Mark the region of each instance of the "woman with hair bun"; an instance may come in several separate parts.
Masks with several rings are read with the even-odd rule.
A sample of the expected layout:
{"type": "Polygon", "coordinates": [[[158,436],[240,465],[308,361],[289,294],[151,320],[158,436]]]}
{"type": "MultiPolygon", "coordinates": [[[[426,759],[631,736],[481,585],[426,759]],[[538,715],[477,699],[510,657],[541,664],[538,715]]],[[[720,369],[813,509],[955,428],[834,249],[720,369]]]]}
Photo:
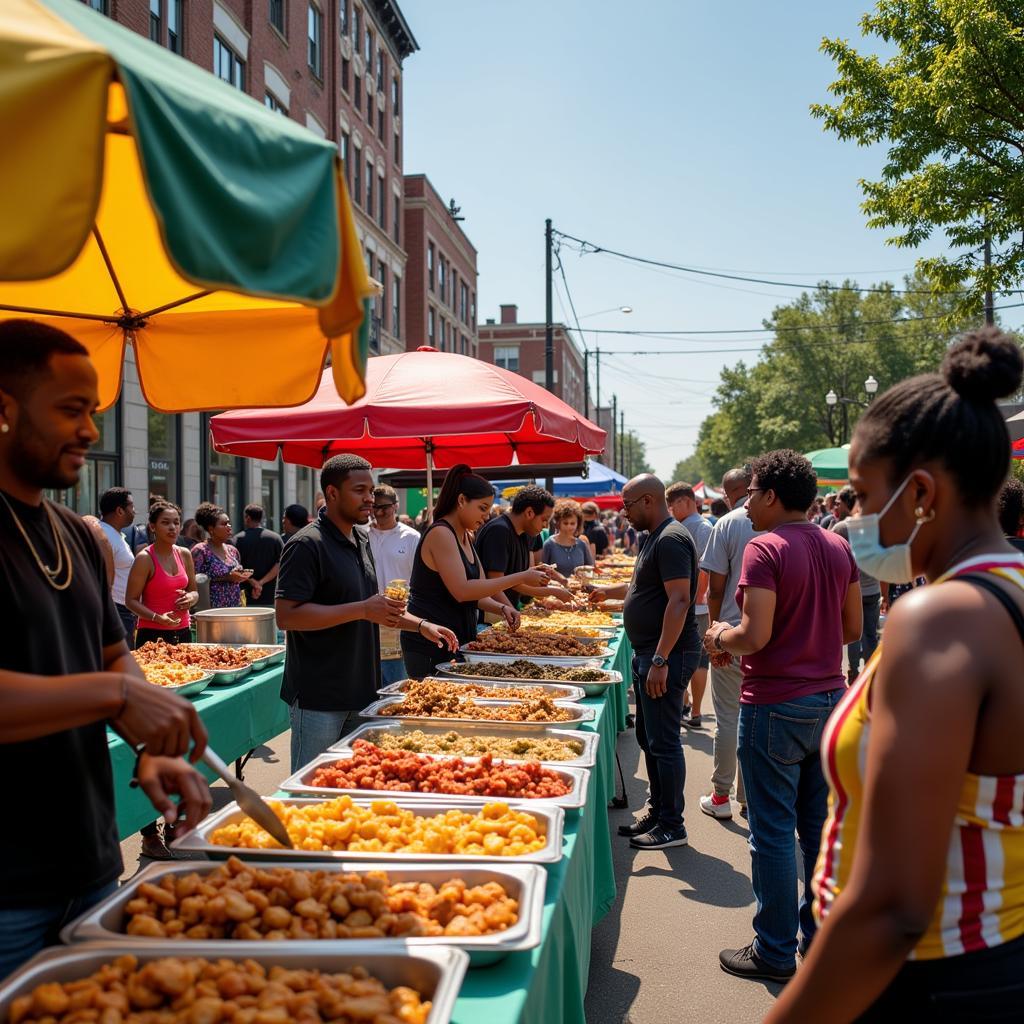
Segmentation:
{"type": "MultiPolygon", "coordinates": [[[[417,547],[410,579],[409,614],[432,620],[456,633],[460,646],[474,639],[479,610],[502,615],[510,628],[518,628],[519,614],[504,597],[503,591],[517,585],[544,586],[549,578],[545,569],[533,568],[508,576],[486,578],[471,537],[488,519],[494,496],[493,487],[489,481],[473,473],[467,465],[457,465],[448,471],[433,511],[433,521],[426,529],[417,547]]],[[[431,675],[438,663],[450,659],[450,653],[415,633],[402,632],[401,641],[406,670],[412,679],[431,675]]]]}
{"type": "Polygon", "coordinates": [[[195,521],[207,534],[207,540],[196,544],[192,549],[196,572],[208,574],[209,579],[210,603],[213,608],[237,607],[241,605],[241,584],[252,576],[253,570],[243,568],[239,550],[228,542],[234,537],[230,520],[224,509],[209,502],[203,502],[196,508],[195,521]]]}
{"type": "Polygon", "coordinates": [[[875,400],[859,421],[850,447],[850,474],[863,514],[849,520],[851,548],[864,571],[889,583],[903,583],[923,574],[930,584],[910,592],[891,610],[882,644],[832,714],[822,737],[822,756],[831,793],[815,877],[815,913],[821,925],[801,968],[765,1020],[770,1022],[1005,1021],[1021,1019],[1024,996],[1024,557],[1010,546],[996,517],[996,501],[1008,472],[1011,445],[996,399],[1019,390],[1024,362],[1016,342],[991,326],[967,335],[946,354],[941,372],[904,381],[875,400]]]}

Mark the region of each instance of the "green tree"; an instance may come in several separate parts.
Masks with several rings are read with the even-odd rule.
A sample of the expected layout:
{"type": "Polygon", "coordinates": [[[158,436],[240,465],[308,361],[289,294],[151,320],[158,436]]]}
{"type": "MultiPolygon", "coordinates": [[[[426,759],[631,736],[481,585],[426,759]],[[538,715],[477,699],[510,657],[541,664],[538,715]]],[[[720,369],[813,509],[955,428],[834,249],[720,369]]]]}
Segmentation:
{"type": "Polygon", "coordinates": [[[701,461],[698,455],[694,454],[677,462],[672,472],[670,482],[680,482],[697,483],[704,477],[701,461]]]}
{"type": "Polygon", "coordinates": [[[902,248],[916,248],[936,229],[942,229],[955,255],[919,259],[918,268],[938,291],[963,290],[956,312],[961,316],[979,311],[986,287],[996,291],[1016,288],[1024,269],[1024,4],[1020,0],[878,0],[873,11],[860,19],[863,35],[881,40],[896,53],[884,60],[872,53],[861,53],[845,39],[825,39],[821,47],[835,61],[839,78],[829,87],[838,102],[812,105],[811,112],[842,139],[889,147],[880,179],[860,182],[869,226],[896,229],[889,242],[902,248]],[[993,244],[991,268],[985,268],[982,251],[987,236],[993,244]]]}
{"type": "Polygon", "coordinates": [[[617,466],[620,472],[628,478],[643,473],[654,473],[653,467],[647,461],[645,444],[639,438],[635,431],[627,430],[618,440],[616,456],[617,466]]]}

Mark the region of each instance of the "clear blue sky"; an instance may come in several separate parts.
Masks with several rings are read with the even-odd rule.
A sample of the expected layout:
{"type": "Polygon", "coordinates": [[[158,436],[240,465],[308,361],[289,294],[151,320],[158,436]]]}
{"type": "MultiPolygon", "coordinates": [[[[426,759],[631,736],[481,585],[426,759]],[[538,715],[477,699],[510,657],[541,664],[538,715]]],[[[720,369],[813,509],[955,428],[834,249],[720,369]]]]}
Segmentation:
{"type": "MultiPolygon", "coordinates": [[[[857,23],[869,0],[656,0],[643,4],[594,0],[500,3],[479,0],[399,0],[422,50],[405,61],[405,169],[427,174],[442,196],[462,205],[465,229],[479,252],[478,316],[497,316],[499,303],[517,302],[522,320],[544,320],[544,219],[551,216],[557,229],[621,251],[699,267],[757,272],[803,282],[853,275],[862,283],[897,278],[913,266],[914,254],[886,246],[884,233],[865,228],[857,179],[876,175],[883,154],[840,142],[809,115],[808,104],[824,99],[835,68],[818,50],[822,36],[860,37],[857,23]]],[[[722,366],[757,357],[727,349],[756,349],[759,335],[663,341],[589,334],[587,344],[609,352],[673,349],[673,356],[602,356],[602,402],[615,391],[627,423],[647,444],[650,461],[662,476],[692,450],[722,366]]],[[[624,304],[635,312],[585,318],[583,328],[721,331],[758,327],[776,304],[800,294],[795,290],[689,278],[593,255],[562,251],[566,274],[579,317],[624,304]]],[[[568,318],[564,295],[556,293],[555,318],[568,318]]]]}

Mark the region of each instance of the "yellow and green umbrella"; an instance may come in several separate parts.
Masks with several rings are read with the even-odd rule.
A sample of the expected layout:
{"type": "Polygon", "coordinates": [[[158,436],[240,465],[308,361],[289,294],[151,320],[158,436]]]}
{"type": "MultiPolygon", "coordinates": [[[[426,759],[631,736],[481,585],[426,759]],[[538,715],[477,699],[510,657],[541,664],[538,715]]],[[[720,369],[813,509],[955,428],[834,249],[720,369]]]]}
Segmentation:
{"type": "Polygon", "coordinates": [[[314,396],[328,354],[338,394],[348,403],[363,395],[367,334],[359,331],[365,299],[371,294],[336,147],[196,66],[72,0],[3,0],[0,4],[0,136],[5,139],[0,175],[0,311],[34,316],[66,329],[89,348],[100,374],[102,405],[111,405],[119,392],[125,347],[131,343],[146,401],[165,412],[297,404],[314,396]]]}
{"type": "Polygon", "coordinates": [[[849,482],[849,471],[848,467],[849,453],[849,444],[840,447],[821,449],[805,453],[817,474],[819,488],[829,486],[841,487],[849,482]]]}

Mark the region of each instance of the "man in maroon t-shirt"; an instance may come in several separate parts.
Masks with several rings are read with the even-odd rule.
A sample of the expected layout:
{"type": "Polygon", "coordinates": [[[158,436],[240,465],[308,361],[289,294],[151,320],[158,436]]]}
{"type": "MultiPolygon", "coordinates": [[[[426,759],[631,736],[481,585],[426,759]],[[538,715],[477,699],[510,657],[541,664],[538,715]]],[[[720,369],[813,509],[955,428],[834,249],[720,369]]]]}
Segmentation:
{"type": "Polygon", "coordinates": [[[736,596],[743,615],[739,627],[714,622],[704,640],[714,660],[739,656],[743,678],[737,749],[748,800],[753,887],[757,905],[753,923],[756,936],[748,946],[719,953],[722,969],[742,977],[784,981],[794,974],[799,931],[804,952],[814,935],[810,886],[827,809],[827,786],[821,768],[819,745],[824,724],[844,691],[843,646],[861,635],[862,609],[858,570],[846,540],[806,520],[806,512],[816,497],[817,477],[809,461],[797,452],[781,449],[755,459],[746,510],[756,531],[767,531],[748,541],[736,596]],[[797,877],[793,840],[798,835],[804,870],[804,891],[799,906],[795,900],[797,877]]]}

